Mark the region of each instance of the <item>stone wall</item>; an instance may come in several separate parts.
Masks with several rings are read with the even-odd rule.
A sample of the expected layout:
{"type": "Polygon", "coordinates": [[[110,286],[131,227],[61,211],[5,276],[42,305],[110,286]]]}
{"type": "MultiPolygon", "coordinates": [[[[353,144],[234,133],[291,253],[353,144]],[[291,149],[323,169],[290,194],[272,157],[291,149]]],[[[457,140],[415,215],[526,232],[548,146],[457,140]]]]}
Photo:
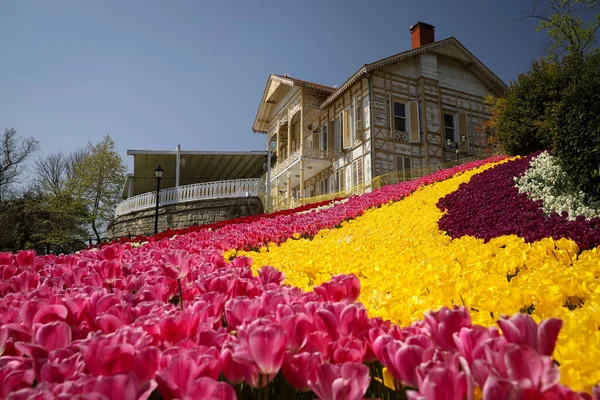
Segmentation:
{"type": "MultiPolygon", "coordinates": [[[[159,209],[158,232],[168,229],[180,229],[195,225],[201,225],[239,217],[263,213],[263,207],[261,201],[258,197],[250,197],[246,198],[214,199],[161,206],[159,209]]],[[[124,215],[116,218],[108,229],[107,236],[113,238],[131,236],[154,234],[155,208],[150,209],[124,215]]]]}

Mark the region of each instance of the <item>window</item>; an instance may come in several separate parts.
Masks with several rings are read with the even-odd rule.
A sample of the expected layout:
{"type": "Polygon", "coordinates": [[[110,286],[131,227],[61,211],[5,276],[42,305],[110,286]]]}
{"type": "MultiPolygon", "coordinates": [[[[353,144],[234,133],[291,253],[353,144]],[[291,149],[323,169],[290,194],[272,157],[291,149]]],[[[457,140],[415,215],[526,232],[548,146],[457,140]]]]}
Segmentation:
{"type": "Polygon", "coordinates": [[[396,161],[396,171],[398,175],[398,179],[401,180],[407,180],[411,178],[411,161],[409,157],[397,156],[396,161]]]}
{"type": "Polygon", "coordinates": [[[341,150],[341,144],[343,129],[343,115],[341,114],[335,119],[334,126],[334,149],[336,154],[340,152],[341,150]]]}
{"type": "Polygon", "coordinates": [[[320,150],[322,150],[326,152],[328,151],[328,127],[326,124],[322,126],[321,133],[321,139],[320,150]]]}
{"type": "Polygon", "coordinates": [[[362,130],[363,126],[362,115],[361,99],[354,98],[353,111],[354,115],[353,122],[354,126],[353,133],[353,143],[357,140],[362,140],[362,130]]]}
{"type": "Polygon", "coordinates": [[[362,158],[360,158],[352,162],[352,178],[353,182],[352,186],[354,187],[362,184],[363,178],[363,165],[362,158]]]}
{"type": "Polygon", "coordinates": [[[327,193],[327,187],[328,179],[326,178],[324,179],[322,179],[320,183],[321,191],[321,195],[323,195],[327,193]]]}
{"type": "Polygon", "coordinates": [[[395,131],[407,132],[406,109],[405,104],[401,103],[393,102],[394,127],[395,131]]]}
{"type": "Polygon", "coordinates": [[[444,120],[445,140],[447,141],[449,140],[454,143],[456,140],[455,118],[454,115],[444,113],[444,120]]]}
{"type": "Polygon", "coordinates": [[[342,168],[335,172],[335,176],[336,186],[337,191],[340,192],[344,190],[344,169],[342,168]]]}

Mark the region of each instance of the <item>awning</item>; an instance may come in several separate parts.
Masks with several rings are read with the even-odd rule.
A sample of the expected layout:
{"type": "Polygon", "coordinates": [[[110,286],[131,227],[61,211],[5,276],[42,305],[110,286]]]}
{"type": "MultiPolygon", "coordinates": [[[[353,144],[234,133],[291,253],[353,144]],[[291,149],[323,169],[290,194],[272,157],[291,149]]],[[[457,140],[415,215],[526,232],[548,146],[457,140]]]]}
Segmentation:
{"type": "MultiPolygon", "coordinates": [[[[266,151],[229,152],[211,151],[180,151],[179,186],[196,183],[226,180],[254,178],[258,178],[265,174],[264,167],[268,155],[266,151]]],[[[134,157],[133,187],[132,196],[156,190],[156,181],[155,170],[159,164],[164,170],[161,182],[161,188],[176,187],[177,151],[128,150],[126,154],[134,157]]]]}

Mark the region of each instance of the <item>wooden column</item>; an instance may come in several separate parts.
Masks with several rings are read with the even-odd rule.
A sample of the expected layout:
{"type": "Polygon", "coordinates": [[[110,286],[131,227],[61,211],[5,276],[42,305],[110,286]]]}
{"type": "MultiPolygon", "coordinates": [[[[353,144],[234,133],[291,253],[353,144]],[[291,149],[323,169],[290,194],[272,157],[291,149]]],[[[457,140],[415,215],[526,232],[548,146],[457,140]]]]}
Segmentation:
{"type": "Polygon", "coordinates": [[[275,188],[276,192],[276,209],[279,210],[280,208],[280,197],[279,192],[280,184],[280,180],[279,176],[276,180],[276,184],[275,188]]]}
{"type": "Polygon", "coordinates": [[[290,157],[291,155],[291,116],[290,109],[288,109],[288,132],[287,151],[287,157],[290,157]]]}
{"type": "Polygon", "coordinates": [[[280,145],[280,132],[279,125],[277,125],[276,140],[276,150],[277,162],[280,162],[280,149],[279,151],[280,145]]]}
{"type": "Polygon", "coordinates": [[[300,115],[300,125],[301,129],[300,130],[300,152],[301,156],[299,164],[300,170],[300,183],[299,188],[300,194],[300,198],[304,198],[304,162],[303,158],[304,150],[304,140],[305,130],[303,120],[304,98],[304,88],[302,88],[301,91],[300,115]]]}
{"type": "Polygon", "coordinates": [[[288,169],[287,172],[287,193],[288,209],[291,202],[291,169],[288,169]]]}

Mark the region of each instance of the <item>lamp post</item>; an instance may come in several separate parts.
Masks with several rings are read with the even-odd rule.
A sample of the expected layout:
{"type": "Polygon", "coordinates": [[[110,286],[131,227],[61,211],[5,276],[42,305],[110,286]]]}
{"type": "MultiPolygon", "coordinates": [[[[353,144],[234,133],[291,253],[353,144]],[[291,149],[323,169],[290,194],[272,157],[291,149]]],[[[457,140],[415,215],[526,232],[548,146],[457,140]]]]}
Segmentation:
{"type": "Polygon", "coordinates": [[[156,201],[155,219],[154,230],[154,231],[155,236],[158,232],[158,221],[159,203],[160,181],[162,177],[164,171],[159,164],[158,166],[155,170],[155,175],[157,180],[156,201]]]}

